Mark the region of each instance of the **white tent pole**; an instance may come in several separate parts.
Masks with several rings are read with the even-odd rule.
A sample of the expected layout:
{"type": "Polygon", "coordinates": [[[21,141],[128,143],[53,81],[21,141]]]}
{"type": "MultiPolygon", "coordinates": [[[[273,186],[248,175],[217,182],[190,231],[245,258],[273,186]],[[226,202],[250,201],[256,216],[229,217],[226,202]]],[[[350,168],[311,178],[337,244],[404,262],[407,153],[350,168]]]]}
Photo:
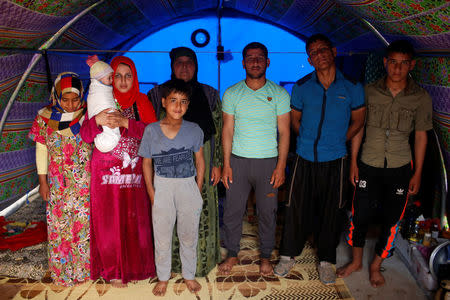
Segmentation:
{"type": "Polygon", "coordinates": [[[387,45],[388,47],[389,43],[379,31],[367,20],[363,18],[360,18],[361,21],[377,36],[379,40],[381,40],[386,47],[387,45]]]}
{"type": "Polygon", "coordinates": [[[441,228],[449,229],[448,228],[448,222],[446,214],[447,212],[447,203],[448,187],[448,183],[447,172],[441,146],[438,136],[435,130],[433,129],[432,131],[438,148],[440,165],[441,165],[441,182],[442,186],[441,193],[441,215],[440,213],[441,228]]]}
{"type": "Polygon", "coordinates": [[[377,38],[386,46],[390,45],[389,44],[389,43],[386,39],[376,28],[372,23],[367,20],[356,13],[353,9],[349,9],[350,12],[359,20],[365,25],[366,25],[369,30],[373,33],[374,33],[377,38]]]}
{"type": "Polygon", "coordinates": [[[12,214],[16,211],[28,200],[28,201],[32,201],[39,197],[40,196],[38,192],[39,190],[39,185],[32,190],[28,192],[27,193],[12,204],[6,208],[1,211],[0,212],[0,216],[2,216],[6,217],[12,214]]]}
{"type": "MultiPolygon", "coordinates": [[[[2,117],[0,121],[0,134],[2,133],[6,120],[8,114],[11,108],[13,103],[17,96],[20,90],[34,67],[37,63],[42,57],[42,53],[38,53],[33,56],[26,70],[22,76],[19,82],[10,98],[4,110],[2,117]]],[[[88,12],[103,2],[105,0],[100,0],[82,11],[73,18],[67,23],[38,49],[41,50],[45,50],[49,48],[71,25],[77,21],[88,12]]]]}

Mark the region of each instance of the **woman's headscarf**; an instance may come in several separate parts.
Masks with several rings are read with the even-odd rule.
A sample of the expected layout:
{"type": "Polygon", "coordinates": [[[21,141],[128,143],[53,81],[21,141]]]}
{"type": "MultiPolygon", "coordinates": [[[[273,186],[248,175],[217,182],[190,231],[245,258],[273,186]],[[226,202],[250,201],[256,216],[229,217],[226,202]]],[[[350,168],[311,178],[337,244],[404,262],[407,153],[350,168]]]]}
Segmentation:
{"type": "Polygon", "coordinates": [[[130,107],[135,103],[136,103],[139,116],[141,120],[145,123],[151,123],[156,121],[155,113],[152,105],[145,94],[139,92],[139,85],[136,68],[133,61],[130,58],[122,56],[117,56],[112,60],[110,65],[114,71],[113,76],[113,90],[114,96],[121,108],[122,109],[126,109],[130,107]],[[132,86],[129,91],[123,93],[116,89],[115,84],[115,75],[119,64],[123,64],[129,66],[131,70],[133,78],[132,86]]]}
{"type": "Polygon", "coordinates": [[[54,82],[50,97],[51,104],[45,108],[41,109],[38,113],[49,127],[56,131],[63,136],[73,136],[79,133],[87,107],[86,102],[83,98],[84,89],[81,81],[76,73],[68,72],[63,72],[58,75],[54,82]],[[76,111],[72,112],[66,112],[61,106],[61,99],[63,94],[70,92],[77,94],[80,98],[80,104],[76,111]]]}
{"type": "Polygon", "coordinates": [[[186,56],[192,59],[195,64],[195,69],[193,77],[188,83],[191,87],[192,93],[189,105],[186,113],[183,117],[185,120],[196,123],[203,130],[204,136],[204,142],[208,141],[216,132],[216,131],[209,102],[205,94],[202,85],[197,81],[198,65],[197,58],[195,52],[189,48],[185,47],[180,47],[176,48],[173,48],[170,53],[172,74],[171,75],[171,79],[176,79],[175,75],[173,71],[173,66],[177,58],[182,56],[186,56]]]}

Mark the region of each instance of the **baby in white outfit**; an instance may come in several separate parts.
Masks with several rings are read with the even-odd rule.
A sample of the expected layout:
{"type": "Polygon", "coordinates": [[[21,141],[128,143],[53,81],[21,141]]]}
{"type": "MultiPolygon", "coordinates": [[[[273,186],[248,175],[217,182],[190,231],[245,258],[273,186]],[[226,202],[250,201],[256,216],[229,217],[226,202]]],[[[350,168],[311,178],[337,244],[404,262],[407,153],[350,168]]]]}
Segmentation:
{"type": "MultiPolygon", "coordinates": [[[[88,58],[87,63],[90,67],[90,72],[91,82],[87,99],[88,111],[88,115],[90,119],[92,118],[105,109],[110,108],[110,112],[115,111],[116,107],[113,95],[112,80],[113,70],[107,63],[98,60],[96,55],[88,58]]],[[[98,150],[102,152],[108,152],[114,149],[118,144],[120,137],[120,132],[119,128],[112,129],[106,126],[102,126],[103,132],[97,135],[94,140],[95,145],[98,150]]]]}

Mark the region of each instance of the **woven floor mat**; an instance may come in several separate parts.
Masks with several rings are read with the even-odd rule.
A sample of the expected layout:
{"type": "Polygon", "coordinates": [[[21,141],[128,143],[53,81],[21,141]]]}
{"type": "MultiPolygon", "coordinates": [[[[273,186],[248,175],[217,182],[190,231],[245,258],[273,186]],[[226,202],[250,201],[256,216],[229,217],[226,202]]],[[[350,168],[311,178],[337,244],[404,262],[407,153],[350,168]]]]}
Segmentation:
{"type": "MultiPolygon", "coordinates": [[[[157,279],[142,280],[136,283],[129,283],[127,288],[114,288],[108,283],[101,279],[94,282],[90,281],[74,287],[64,288],[54,285],[48,275],[40,280],[26,279],[0,275],[0,293],[2,299],[128,299],[133,300],[154,298],[161,299],[278,299],[353,299],[347,287],[342,279],[338,279],[335,286],[325,286],[320,283],[316,269],[317,259],[312,248],[308,245],[297,259],[294,267],[286,278],[279,278],[275,276],[264,277],[259,274],[259,257],[257,237],[257,227],[244,221],[244,230],[239,257],[240,263],[234,267],[229,275],[219,275],[216,267],[205,278],[197,278],[202,287],[198,294],[191,294],[187,289],[180,274],[172,274],[165,297],[156,297],[151,293],[157,279]]],[[[276,256],[274,252],[272,263],[277,264],[276,256]]]]}

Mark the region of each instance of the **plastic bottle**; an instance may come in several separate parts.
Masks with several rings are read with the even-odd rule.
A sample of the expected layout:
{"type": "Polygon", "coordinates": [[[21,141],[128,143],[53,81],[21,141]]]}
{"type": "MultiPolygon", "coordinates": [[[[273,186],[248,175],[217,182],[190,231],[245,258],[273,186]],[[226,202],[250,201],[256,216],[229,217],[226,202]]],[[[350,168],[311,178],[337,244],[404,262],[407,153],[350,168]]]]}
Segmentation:
{"type": "Polygon", "coordinates": [[[428,247],[432,246],[431,245],[431,233],[428,232],[424,234],[423,242],[423,246],[428,247]]]}
{"type": "Polygon", "coordinates": [[[410,237],[413,233],[415,225],[415,221],[420,214],[420,202],[417,201],[410,205],[406,208],[404,217],[400,231],[404,239],[409,239],[410,237]]]}
{"type": "Polygon", "coordinates": [[[420,235],[420,231],[421,231],[420,227],[420,223],[417,219],[415,222],[415,224],[409,238],[409,240],[413,242],[420,243],[422,239],[422,237],[420,235]]]}
{"type": "Polygon", "coordinates": [[[433,224],[431,230],[431,236],[433,239],[437,239],[439,235],[439,228],[438,224],[434,223],[433,224]]]}

